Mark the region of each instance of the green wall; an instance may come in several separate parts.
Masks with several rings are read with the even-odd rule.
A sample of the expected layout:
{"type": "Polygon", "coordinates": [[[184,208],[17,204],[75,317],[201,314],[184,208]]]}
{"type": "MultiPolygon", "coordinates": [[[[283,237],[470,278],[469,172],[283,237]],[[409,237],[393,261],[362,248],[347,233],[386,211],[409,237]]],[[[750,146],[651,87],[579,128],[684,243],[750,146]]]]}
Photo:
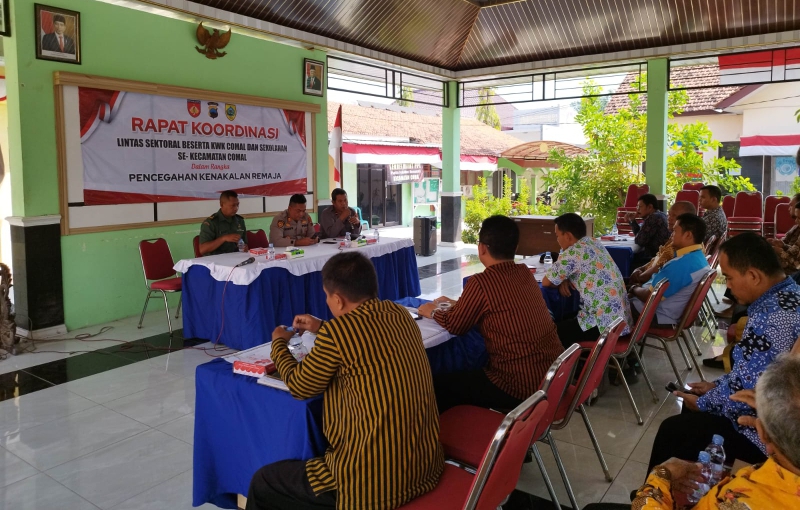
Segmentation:
{"type": "MultiPolygon", "coordinates": [[[[323,113],[316,116],[317,189],[328,190],[327,137],[325,99],[301,94],[303,58],[325,59],[325,52],[304,50],[234,33],[224,58],[210,61],[195,50],[195,24],[89,0],[71,0],[61,6],[81,12],[82,66],[35,60],[34,0],[13,0],[12,5],[12,37],[4,39],[9,110],[10,156],[13,214],[17,216],[37,216],[59,213],[53,83],[53,72],[58,70],[117,78],[321,104],[323,113]]],[[[66,324],[69,330],[139,314],[145,297],[137,245],[140,240],[155,237],[166,237],[176,260],[192,255],[191,239],[199,232],[199,225],[189,224],[175,227],[161,227],[62,237],[62,257],[66,324]]],[[[269,227],[268,217],[247,221],[248,229],[269,227]]],[[[210,205],[209,215],[217,208],[210,205]]]]}

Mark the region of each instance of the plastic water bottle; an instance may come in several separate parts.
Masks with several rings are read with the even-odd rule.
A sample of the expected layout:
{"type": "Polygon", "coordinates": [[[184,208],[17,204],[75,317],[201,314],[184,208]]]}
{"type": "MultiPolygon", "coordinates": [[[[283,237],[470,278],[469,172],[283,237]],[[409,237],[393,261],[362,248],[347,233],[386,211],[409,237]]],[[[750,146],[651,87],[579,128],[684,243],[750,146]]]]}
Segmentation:
{"type": "Polygon", "coordinates": [[[374,230],[374,237],[376,242],[379,242],[379,231],[376,227],[374,230]]]}
{"type": "Polygon", "coordinates": [[[553,261],[551,254],[549,251],[545,253],[545,258],[544,256],[543,263],[546,265],[552,265],[553,261]]]}
{"type": "Polygon", "coordinates": [[[267,261],[271,261],[275,260],[275,249],[273,243],[269,243],[267,253],[267,261]]]}
{"type": "Polygon", "coordinates": [[[345,235],[345,240],[348,246],[351,241],[352,237],[350,232],[346,232],[345,235]]]}
{"type": "Polygon", "coordinates": [[[718,484],[722,480],[724,469],[724,464],[726,459],[726,455],[723,447],[724,439],[722,436],[715,434],[712,438],[712,443],[708,445],[705,450],[710,456],[711,478],[709,482],[711,486],[718,484]]]}
{"type": "Polygon", "coordinates": [[[290,352],[296,360],[296,361],[301,362],[308,353],[308,351],[302,341],[302,337],[298,335],[294,335],[288,342],[288,347],[290,352]]]}
{"type": "Polygon", "coordinates": [[[241,239],[241,236],[237,244],[238,246],[238,251],[240,252],[244,252],[245,250],[245,243],[242,237],[241,239]]]}
{"type": "Polygon", "coordinates": [[[698,462],[702,465],[701,470],[701,475],[704,481],[699,483],[698,488],[691,494],[687,495],[687,500],[690,505],[694,505],[709,491],[711,486],[710,482],[711,472],[710,461],[711,463],[711,457],[709,453],[705,451],[701,451],[698,456],[698,462]]]}
{"type": "Polygon", "coordinates": [[[618,228],[616,222],[612,225],[611,234],[614,237],[615,241],[619,234],[618,228]]]}

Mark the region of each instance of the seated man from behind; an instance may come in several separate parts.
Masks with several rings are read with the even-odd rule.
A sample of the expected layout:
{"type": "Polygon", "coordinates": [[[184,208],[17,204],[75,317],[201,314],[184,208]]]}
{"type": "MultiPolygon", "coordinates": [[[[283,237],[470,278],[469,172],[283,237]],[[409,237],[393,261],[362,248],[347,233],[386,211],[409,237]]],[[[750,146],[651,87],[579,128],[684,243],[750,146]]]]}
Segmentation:
{"type": "Polygon", "coordinates": [[[635,243],[640,249],[634,254],[633,267],[639,267],[650,261],[657,253],[659,248],[669,239],[670,235],[666,213],[657,209],[658,203],[656,196],[648,193],[639,197],[636,213],[630,212],[626,216],[635,235],[635,243]],[[637,215],[645,220],[641,226],[636,221],[637,215]]]}
{"type": "Polygon", "coordinates": [[[493,216],[483,221],[479,234],[478,255],[486,270],[469,278],[459,301],[438,298],[453,303],[448,311],[438,310],[433,302],[419,307],[420,315],[432,318],[451,333],[458,335],[466,333],[476,325],[484,338],[489,362],[483,369],[438,375],[433,380],[440,412],[460,404],[469,404],[489,408],[512,409],[537,391],[549,367],[563,350],[539,286],[527,266],[515,263],[514,259],[519,237],[519,229],[513,220],[504,216],[493,216]]]}
{"type": "MultiPolygon", "coordinates": [[[[710,489],[691,509],[696,510],[763,510],[799,508],[800,466],[800,372],[800,357],[783,354],[768,367],[760,379],[757,387],[755,404],[758,410],[758,417],[755,421],[755,429],[769,454],[764,463],[745,467],[710,489]]],[[[692,491],[700,479],[700,464],[672,458],[653,468],[644,486],[640,488],[632,504],[618,507],[648,510],[671,510],[677,507],[675,493],[692,491]]],[[[584,510],[611,510],[611,505],[587,505],[584,510]]]]}
{"type": "Polygon", "coordinates": [[[705,236],[705,224],[702,219],[693,214],[684,214],[676,218],[672,239],[673,247],[676,251],[676,257],[668,262],[643,285],[634,285],[629,289],[632,311],[637,319],[653,291],[655,286],[665,278],[671,283],[665,292],[663,301],[658,305],[653,325],[674,325],[678,323],[690,298],[701,278],[707,273],[709,266],[703,252],[702,240],[705,236]]]}
{"type": "Polygon", "coordinates": [[[226,253],[238,252],[238,241],[243,238],[247,249],[246,229],[244,218],[238,215],[239,203],[238,195],[235,191],[229,190],[221,193],[220,198],[220,209],[205,220],[201,225],[199,240],[199,250],[201,255],[214,255],[226,253]]]}
{"type": "Polygon", "coordinates": [[[272,359],[294,398],[304,399],[323,394],[323,432],[330,446],[323,456],[307,460],[287,460],[265,466],[252,476],[246,510],[264,509],[337,508],[393,509],[433,489],[444,469],[443,450],[438,441],[439,424],[430,368],[419,328],[405,308],[390,301],[379,301],[377,276],[371,261],[359,252],[335,254],[322,268],[322,278],[326,301],[334,318],[326,322],[309,315],[296,316],[293,323],[294,329],[301,332],[307,330],[317,334],[315,345],[301,363],[296,362],[286,345],[293,333],[280,326],[273,331],[272,359]]]}
{"type": "Polygon", "coordinates": [[[306,197],[301,194],[295,194],[290,197],[289,207],[284,211],[274,217],[271,224],[269,234],[269,241],[276,247],[296,246],[300,247],[315,244],[320,241],[315,233],[313,221],[306,211],[306,197]]]}
{"type": "Polygon", "coordinates": [[[699,206],[705,210],[703,218],[707,228],[704,244],[714,235],[717,240],[727,236],[727,219],[721,205],[722,197],[722,193],[720,188],[714,185],[706,185],[700,189],[699,206]]]}
{"type": "Polygon", "coordinates": [[[580,293],[581,303],[577,316],[557,323],[557,332],[562,344],[566,348],[577,342],[597,340],[602,333],[606,331],[617,318],[621,318],[627,323],[622,335],[628,334],[633,324],[629,304],[625,296],[625,285],[620,271],[604,246],[586,234],[586,226],[584,220],[576,213],[568,213],[555,218],[555,231],[558,243],[563,250],[558,259],[547,272],[542,282],[543,286],[553,287],[558,286],[562,295],[569,296],[574,287],[580,293]]]}
{"type": "MultiPolygon", "coordinates": [[[[670,237],[665,244],[660,247],[656,256],[648,263],[634,270],[629,277],[629,284],[641,284],[648,281],[655,273],[661,270],[666,263],[675,257],[675,250],[672,244],[672,237],[670,237]]],[[[678,201],[671,206],[668,212],[668,225],[670,232],[673,232],[677,217],[683,214],[696,214],[696,209],[693,204],[687,201],[678,201]]]]}
{"type": "Polygon", "coordinates": [[[744,404],[730,401],[729,397],[737,391],[754,388],[762,373],[779,354],[789,351],[800,334],[800,287],[785,275],[774,252],[763,238],[753,233],[742,233],[726,241],[720,248],[720,266],[730,289],[738,301],[748,305],[748,319],[741,341],[732,348],[733,369],[712,382],[691,383],[692,393],[676,393],[683,401],[683,412],[664,421],[659,428],[650,458],[650,469],[672,457],[691,461],[697,459],[697,453],[708,444],[713,433],[725,438],[724,447],[729,457],[751,463],[763,462],[766,458],[766,447],[754,429],[738,426],[737,421],[741,416],[752,414],[752,410],[744,404]]]}
{"type": "Polygon", "coordinates": [[[331,197],[332,199],[332,206],[324,210],[320,215],[321,238],[327,238],[344,237],[346,233],[350,233],[354,238],[361,233],[361,224],[357,212],[348,206],[348,201],[347,194],[342,188],[337,188],[332,191],[331,197]]]}

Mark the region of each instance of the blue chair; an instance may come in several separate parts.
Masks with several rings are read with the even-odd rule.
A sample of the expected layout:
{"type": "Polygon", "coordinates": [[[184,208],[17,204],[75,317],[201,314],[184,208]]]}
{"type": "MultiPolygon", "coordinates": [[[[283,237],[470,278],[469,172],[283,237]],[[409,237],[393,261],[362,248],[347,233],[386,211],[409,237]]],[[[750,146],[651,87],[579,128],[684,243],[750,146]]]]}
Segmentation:
{"type": "Polygon", "coordinates": [[[362,224],[362,229],[365,228],[369,229],[370,226],[368,221],[364,220],[362,216],[362,213],[360,207],[356,207],[355,209],[356,209],[361,226],[362,224]]]}

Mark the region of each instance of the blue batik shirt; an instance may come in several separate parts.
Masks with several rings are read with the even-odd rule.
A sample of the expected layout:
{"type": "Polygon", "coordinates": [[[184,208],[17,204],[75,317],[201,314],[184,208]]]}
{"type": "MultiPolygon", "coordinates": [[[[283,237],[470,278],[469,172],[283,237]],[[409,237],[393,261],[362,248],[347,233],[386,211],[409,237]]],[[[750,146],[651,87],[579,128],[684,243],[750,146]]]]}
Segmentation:
{"type": "Polygon", "coordinates": [[[766,448],[759,438],[754,428],[738,426],[737,419],[742,415],[755,415],[754,410],[748,405],[730,400],[730,395],[742,389],[754,389],[758,379],[772,361],[780,354],[790,350],[800,335],[800,287],[789,277],[775,285],[766,292],[748,307],[748,319],[741,340],[732,350],[732,371],[714,381],[716,387],[698,399],[697,404],[701,411],[728,417],[735,427],[766,454],[766,448]]]}

